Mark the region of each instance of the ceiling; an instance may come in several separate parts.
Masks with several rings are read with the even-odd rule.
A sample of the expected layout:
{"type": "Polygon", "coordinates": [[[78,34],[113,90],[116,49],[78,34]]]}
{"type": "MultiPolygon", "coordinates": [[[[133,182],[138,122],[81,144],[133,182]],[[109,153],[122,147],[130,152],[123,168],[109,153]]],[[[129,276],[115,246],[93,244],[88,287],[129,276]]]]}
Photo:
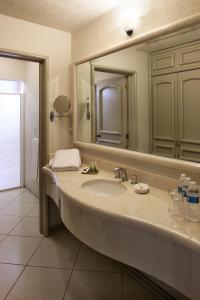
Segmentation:
{"type": "Polygon", "coordinates": [[[71,32],[91,22],[98,17],[103,14],[114,8],[123,2],[122,0],[32,0],[0,0],[0,13],[6,15],[24,20],[43,25],[62,30],[71,32]]]}

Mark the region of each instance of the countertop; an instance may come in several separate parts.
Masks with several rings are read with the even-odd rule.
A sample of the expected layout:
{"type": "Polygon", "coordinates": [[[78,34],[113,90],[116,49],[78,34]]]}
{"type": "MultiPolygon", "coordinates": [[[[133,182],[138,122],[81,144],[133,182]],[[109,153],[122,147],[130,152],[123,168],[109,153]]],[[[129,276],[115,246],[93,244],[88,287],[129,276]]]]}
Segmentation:
{"type": "Polygon", "coordinates": [[[110,197],[103,197],[95,195],[92,195],[82,189],[81,186],[84,182],[94,179],[109,179],[113,180],[113,174],[102,170],[96,175],[81,174],[80,171],[53,171],[48,167],[44,167],[42,171],[54,178],[58,189],[62,195],[67,197],[68,201],[73,201],[74,204],[84,209],[92,211],[91,213],[100,215],[106,218],[111,218],[115,222],[125,223],[131,226],[143,226],[146,230],[150,230],[156,233],[164,235],[174,241],[180,243],[186,247],[200,254],[200,222],[180,221],[176,221],[172,219],[168,211],[169,205],[168,192],[151,186],[149,194],[138,194],[134,191],[134,187],[129,181],[121,183],[126,186],[127,190],[124,194],[110,197]]]}

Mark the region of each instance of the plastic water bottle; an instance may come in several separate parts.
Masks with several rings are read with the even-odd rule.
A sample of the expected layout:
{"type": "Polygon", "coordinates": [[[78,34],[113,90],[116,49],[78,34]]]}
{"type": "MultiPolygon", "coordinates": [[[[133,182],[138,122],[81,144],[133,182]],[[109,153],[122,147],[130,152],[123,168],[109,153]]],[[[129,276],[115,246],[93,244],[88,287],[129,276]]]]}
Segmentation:
{"type": "Polygon", "coordinates": [[[180,177],[178,183],[177,190],[178,188],[178,193],[182,194],[183,185],[186,177],[186,174],[180,174],[180,177]]]}
{"type": "Polygon", "coordinates": [[[191,178],[189,177],[185,177],[184,182],[183,180],[182,191],[182,195],[184,199],[184,201],[187,201],[187,192],[189,185],[189,184],[191,180],[191,178]]]}
{"type": "Polygon", "coordinates": [[[188,220],[195,221],[199,221],[200,219],[200,206],[199,201],[200,193],[199,186],[194,181],[190,181],[187,192],[187,212],[188,220]]]}

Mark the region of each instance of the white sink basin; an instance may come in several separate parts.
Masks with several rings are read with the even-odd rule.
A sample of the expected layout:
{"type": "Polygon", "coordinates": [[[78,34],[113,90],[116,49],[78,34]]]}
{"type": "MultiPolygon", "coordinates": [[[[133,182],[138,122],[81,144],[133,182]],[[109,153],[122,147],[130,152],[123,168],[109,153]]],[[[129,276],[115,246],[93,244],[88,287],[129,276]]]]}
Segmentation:
{"type": "Polygon", "coordinates": [[[82,189],[90,194],[105,197],[115,196],[125,193],[127,189],[126,188],[121,182],[118,182],[114,180],[100,179],[95,179],[91,180],[84,182],[81,186],[82,189]]]}

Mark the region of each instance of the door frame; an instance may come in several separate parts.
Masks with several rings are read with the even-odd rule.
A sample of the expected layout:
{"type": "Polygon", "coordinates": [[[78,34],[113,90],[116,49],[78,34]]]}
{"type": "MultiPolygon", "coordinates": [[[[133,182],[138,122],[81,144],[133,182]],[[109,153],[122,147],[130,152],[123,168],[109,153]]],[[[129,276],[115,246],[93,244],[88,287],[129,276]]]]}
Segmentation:
{"type": "MultiPolygon", "coordinates": [[[[96,120],[97,122],[96,113],[96,94],[95,75],[95,71],[99,71],[100,72],[118,74],[127,77],[128,84],[127,91],[128,102],[127,103],[127,111],[129,111],[130,105],[132,103],[134,108],[133,111],[133,141],[134,149],[131,150],[137,149],[138,140],[137,129],[137,86],[136,79],[137,81],[136,71],[118,68],[96,64],[92,62],[90,63],[91,87],[91,138],[91,142],[94,143],[96,142],[96,131],[97,125],[96,120]],[[132,93],[131,90],[131,86],[132,88],[132,93]]],[[[129,114],[127,112],[127,134],[130,134],[130,129],[131,127],[129,114]]]]}
{"type": "Polygon", "coordinates": [[[25,97],[24,92],[20,94],[20,184],[21,188],[23,186],[24,188],[25,176],[25,164],[24,160],[25,146],[24,141],[25,143],[24,133],[25,129],[24,131],[24,103],[25,97]]]}
{"type": "Polygon", "coordinates": [[[49,146],[48,139],[48,132],[49,126],[47,110],[48,88],[47,90],[48,84],[48,74],[49,58],[44,56],[39,55],[35,55],[27,53],[4,49],[0,48],[0,57],[8,58],[39,63],[39,202],[40,228],[40,232],[43,233],[45,232],[47,226],[45,221],[47,217],[46,214],[47,209],[47,205],[46,201],[42,201],[44,198],[44,183],[45,178],[42,173],[42,167],[47,163],[48,159],[49,146]]]}

